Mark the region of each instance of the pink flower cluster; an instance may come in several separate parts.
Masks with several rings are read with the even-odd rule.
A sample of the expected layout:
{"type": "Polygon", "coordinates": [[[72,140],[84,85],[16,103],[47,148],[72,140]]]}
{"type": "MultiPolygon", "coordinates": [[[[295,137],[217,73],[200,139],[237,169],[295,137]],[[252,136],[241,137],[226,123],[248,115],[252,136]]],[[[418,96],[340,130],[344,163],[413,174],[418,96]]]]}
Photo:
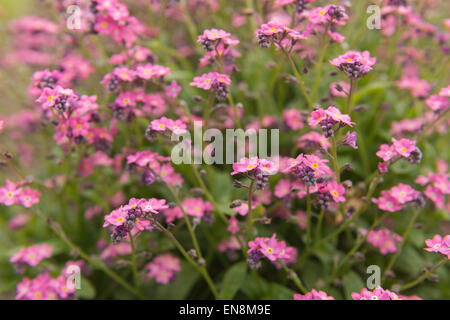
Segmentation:
{"type": "Polygon", "coordinates": [[[98,33],[111,36],[116,42],[120,44],[124,43],[129,48],[138,38],[138,34],[145,30],[145,26],[134,17],[130,15],[127,6],[121,3],[117,0],[93,0],[93,6],[96,12],[93,20],[94,28],[98,33]]]}
{"type": "Polygon", "coordinates": [[[27,264],[34,267],[38,265],[41,260],[51,257],[53,249],[54,248],[44,243],[40,245],[33,245],[27,248],[23,247],[11,257],[9,261],[16,264],[20,265],[27,264]]]}
{"type": "Polygon", "coordinates": [[[152,120],[147,130],[151,130],[157,132],[162,132],[169,131],[175,134],[180,135],[181,135],[187,132],[186,127],[187,129],[187,125],[181,120],[175,120],[169,119],[165,117],[163,117],[159,119],[152,120]]]}
{"type": "Polygon", "coordinates": [[[431,239],[424,240],[427,246],[428,247],[424,249],[429,252],[433,252],[440,253],[447,256],[450,261],[450,235],[446,235],[443,239],[440,235],[436,235],[431,239]]]}
{"type": "Polygon", "coordinates": [[[396,294],[386,289],[386,290],[380,287],[378,287],[372,291],[367,290],[369,289],[363,288],[360,294],[355,292],[352,295],[353,300],[400,300],[400,297],[396,294]]]}
{"type": "Polygon", "coordinates": [[[175,257],[168,253],[158,255],[149,263],[144,267],[148,272],[147,276],[147,280],[151,279],[155,279],[156,282],[162,284],[166,284],[174,280],[176,273],[181,270],[180,263],[179,259],[175,257]]]}
{"type": "Polygon", "coordinates": [[[75,288],[69,288],[67,285],[67,280],[65,276],[61,275],[56,278],[52,278],[48,273],[41,273],[35,279],[30,279],[26,277],[17,285],[17,289],[16,300],[52,300],[67,299],[71,297],[75,292],[75,288]]]}
{"type": "Polygon", "coordinates": [[[413,163],[417,163],[421,161],[422,154],[420,150],[416,146],[416,141],[405,138],[399,140],[392,138],[393,145],[382,144],[376,154],[380,158],[385,162],[380,162],[378,166],[380,173],[384,173],[388,172],[388,167],[401,158],[406,158],[409,162],[413,163]]]}
{"type": "Polygon", "coordinates": [[[169,162],[171,157],[163,157],[156,153],[149,151],[139,151],[129,155],[126,158],[128,166],[132,167],[136,167],[145,168],[142,177],[143,181],[147,184],[152,184],[156,177],[155,178],[154,173],[166,183],[172,186],[178,186],[182,184],[183,180],[180,174],[176,173],[173,167],[169,162]]]}
{"type": "Polygon", "coordinates": [[[450,194],[450,184],[449,177],[450,179],[450,174],[444,173],[434,173],[430,171],[427,176],[420,175],[415,181],[417,183],[423,186],[427,186],[423,194],[432,201],[438,209],[443,209],[445,204],[445,196],[450,194]]]}
{"type": "Polygon", "coordinates": [[[379,249],[381,254],[385,255],[389,253],[393,253],[397,251],[397,247],[396,243],[400,243],[403,239],[399,235],[392,232],[389,229],[383,228],[376,230],[371,230],[367,237],[367,242],[371,243],[371,244],[379,249]]]}
{"type": "Polygon", "coordinates": [[[280,259],[287,261],[291,261],[294,254],[295,248],[286,246],[285,241],[278,241],[275,234],[271,237],[258,237],[248,243],[249,248],[248,253],[248,258],[254,261],[259,261],[260,258],[264,257],[271,261],[271,262],[275,262],[280,259]]]}
{"type": "Polygon", "coordinates": [[[241,158],[239,162],[233,164],[233,170],[230,175],[243,174],[243,173],[247,174],[253,172],[262,172],[267,175],[275,174],[279,170],[275,163],[269,160],[261,159],[257,157],[248,158],[244,157],[245,158],[241,158]]]}
{"type": "Polygon", "coordinates": [[[309,22],[306,29],[305,34],[314,34],[327,33],[332,40],[340,43],[346,40],[344,36],[337,32],[337,27],[345,25],[348,18],[344,6],[338,6],[331,4],[324,7],[315,7],[310,10],[304,11],[301,15],[307,18],[309,22]]]}
{"type": "Polygon", "coordinates": [[[349,78],[354,79],[360,78],[372,70],[372,66],[376,63],[376,58],[370,57],[370,53],[367,51],[360,52],[358,51],[349,51],[345,53],[330,61],[332,65],[337,67],[346,74],[349,78]]]}
{"type": "Polygon", "coordinates": [[[331,296],[328,296],[326,292],[322,291],[318,291],[314,289],[313,289],[310,291],[303,295],[299,294],[294,294],[294,300],[335,300],[335,298],[331,296]]]}
{"type": "Polygon", "coordinates": [[[259,45],[263,48],[269,48],[272,42],[279,48],[281,47],[286,48],[292,47],[298,40],[302,40],[307,38],[307,36],[293,29],[287,27],[283,24],[276,21],[271,21],[266,24],[262,24],[258,30],[256,30],[256,37],[257,35],[259,45]]]}
{"type": "Polygon", "coordinates": [[[128,204],[122,206],[114,210],[109,214],[104,217],[105,221],[102,227],[115,226],[111,236],[113,243],[118,243],[128,236],[129,233],[135,233],[146,230],[151,230],[151,223],[148,219],[148,215],[159,214],[161,210],[167,209],[166,200],[164,199],[160,200],[155,198],[145,199],[139,199],[133,198],[129,200],[128,204]]]}
{"type": "Polygon", "coordinates": [[[38,202],[41,195],[39,191],[32,189],[28,187],[21,187],[28,182],[24,181],[18,183],[14,183],[7,179],[6,180],[6,185],[0,188],[0,203],[6,206],[10,206],[15,204],[19,204],[26,208],[29,208],[38,202]]]}
{"type": "Polygon", "coordinates": [[[379,199],[373,199],[372,201],[377,204],[378,208],[385,211],[392,212],[400,211],[406,207],[406,205],[410,203],[413,204],[417,203],[418,205],[422,205],[423,199],[421,193],[410,186],[405,184],[400,184],[393,187],[389,190],[382,190],[379,199]]]}

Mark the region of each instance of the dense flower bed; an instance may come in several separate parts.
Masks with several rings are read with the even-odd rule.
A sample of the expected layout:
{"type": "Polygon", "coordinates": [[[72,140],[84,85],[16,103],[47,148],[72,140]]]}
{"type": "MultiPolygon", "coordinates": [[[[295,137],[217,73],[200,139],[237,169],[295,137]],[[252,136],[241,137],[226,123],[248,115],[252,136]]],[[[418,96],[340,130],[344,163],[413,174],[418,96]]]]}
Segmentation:
{"type": "Polygon", "coordinates": [[[448,139],[450,100],[450,20],[445,15],[450,8],[446,0],[398,1],[374,1],[375,8],[364,1],[281,0],[230,1],[216,0],[61,0],[34,2],[13,16],[14,3],[0,5],[7,18],[5,38],[0,42],[0,91],[2,95],[0,122],[1,155],[0,210],[0,297],[22,299],[287,299],[304,300],[351,299],[450,299],[450,278],[447,262],[450,258],[450,186],[448,139]],[[231,140],[231,158],[228,131],[240,138],[245,133],[258,132],[259,145],[231,140]],[[268,155],[254,152],[265,138],[270,139],[268,155]]]}

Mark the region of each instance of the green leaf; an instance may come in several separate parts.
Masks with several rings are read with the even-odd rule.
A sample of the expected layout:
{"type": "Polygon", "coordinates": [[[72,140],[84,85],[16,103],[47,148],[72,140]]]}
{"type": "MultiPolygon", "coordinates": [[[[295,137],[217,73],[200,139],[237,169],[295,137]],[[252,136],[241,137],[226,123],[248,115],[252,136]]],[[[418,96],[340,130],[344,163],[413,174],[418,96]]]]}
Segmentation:
{"type": "Polygon", "coordinates": [[[363,281],[360,276],[353,271],[351,271],[345,275],[342,279],[344,283],[344,287],[346,296],[347,299],[351,299],[351,293],[356,292],[361,292],[362,288],[366,287],[365,286],[363,281]]]}
{"type": "Polygon", "coordinates": [[[242,284],[246,276],[247,272],[247,264],[244,262],[239,262],[231,267],[226,273],[223,278],[222,283],[220,294],[221,299],[227,300],[231,300],[241,287],[242,284]]]}
{"type": "Polygon", "coordinates": [[[176,281],[172,283],[165,285],[156,285],[155,295],[158,299],[169,300],[178,300],[185,299],[189,292],[200,276],[198,272],[188,263],[183,261],[181,264],[181,271],[177,275],[176,281]]]}
{"type": "Polygon", "coordinates": [[[276,300],[293,300],[293,295],[297,292],[295,292],[288,288],[283,286],[276,283],[272,283],[270,284],[269,295],[270,295],[269,299],[276,300]]]}
{"type": "Polygon", "coordinates": [[[96,291],[94,287],[90,281],[86,278],[85,277],[81,277],[80,285],[80,289],[76,290],[75,292],[80,298],[87,299],[91,299],[95,298],[96,294],[96,291]]]}

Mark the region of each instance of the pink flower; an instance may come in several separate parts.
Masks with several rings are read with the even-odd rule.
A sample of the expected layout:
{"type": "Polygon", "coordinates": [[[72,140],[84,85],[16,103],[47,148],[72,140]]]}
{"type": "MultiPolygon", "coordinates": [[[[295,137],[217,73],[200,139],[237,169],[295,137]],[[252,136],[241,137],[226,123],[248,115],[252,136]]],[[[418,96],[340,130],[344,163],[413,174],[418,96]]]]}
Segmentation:
{"type": "Polygon", "coordinates": [[[385,228],[378,230],[373,230],[368,234],[367,241],[379,249],[381,254],[385,255],[389,253],[393,253],[397,251],[396,243],[402,241],[402,238],[398,235],[393,233],[385,228]]]}
{"type": "Polygon", "coordinates": [[[195,217],[203,217],[205,213],[209,213],[213,208],[212,204],[209,202],[204,201],[200,198],[188,198],[188,199],[183,200],[182,205],[186,214],[195,217]]]}
{"type": "Polygon", "coordinates": [[[303,160],[303,164],[309,167],[315,172],[318,174],[326,174],[330,172],[330,171],[329,167],[325,164],[329,160],[319,158],[318,156],[314,155],[305,155],[303,160]]]}
{"type": "Polygon", "coordinates": [[[444,249],[445,251],[445,243],[444,243],[442,238],[440,235],[436,234],[432,239],[426,239],[425,242],[427,246],[428,247],[423,249],[429,252],[435,252],[439,253],[444,249]]]}
{"type": "Polygon", "coordinates": [[[119,226],[123,225],[126,221],[126,216],[127,218],[128,213],[120,208],[114,210],[104,218],[105,222],[103,226],[104,227],[111,226],[109,225],[119,226]]]}
{"type": "Polygon", "coordinates": [[[427,81],[423,80],[420,79],[416,77],[414,78],[408,77],[410,76],[402,75],[404,76],[400,80],[396,82],[396,84],[399,88],[404,89],[410,90],[413,96],[416,97],[423,98],[427,96],[429,91],[431,90],[431,86],[427,81]]]}
{"type": "Polygon", "coordinates": [[[22,247],[21,249],[10,258],[10,263],[24,264],[28,264],[34,267],[38,265],[41,260],[51,257],[52,252],[54,248],[50,246],[45,243],[41,245],[34,245],[27,248],[22,247]]]}
{"type": "Polygon", "coordinates": [[[314,289],[311,290],[313,291],[307,293],[303,295],[299,294],[294,294],[294,300],[335,300],[335,298],[331,296],[328,296],[326,292],[322,291],[317,291],[314,289]]]}
{"type": "Polygon", "coordinates": [[[288,252],[285,242],[276,240],[276,233],[270,238],[265,238],[259,237],[252,241],[248,243],[250,249],[248,250],[249,256],[252,252],[257,251],[263,255],[268,259],[273,262],[279,259],[289,259],[290,255],[288,252]]]}
{"type": "Polygon", "coordinates": [[[206,90],[210,90],[216,83],[222,83],[226,85],[230,85],[231,84],[231,80],[229,76],[228,75],[215,72],[210,72],[198,77],[194,77],[193,82],[190,83],[191,86],[194,86],[198,88],[206,90]]]}
{"type": "Polygon", "coordinates": [[[390,190],[390,194],[401,204],[406,204],[404,203],[410,202],[416,199],[421,194],[408,185],[404,184],[398,184],[400,185],[395,186],[390,190]]]}
{"type": "Polygon", "coordinates": [[[38,190],[34,190],[26,186],[20,194],[19,200],[22,205],[26,208],[29,208],[35,204],[39,202],[40,195],[41,195],[39,191],[38,190]]]}
{"type": "Polygon", "coordinates": [[[283,112],[283,119],[286,124],[290,129],[295,130],[300,130],[304,126],[301,114],[299,110],[297,109],[285,109],[283,112]]]}
{"type": "Polygon", "coordinates": [[[392,138],[394,148],[397,153],[406,158],[410,156],[412,151],[416,150],[416,143],[415,141],[404,138],[403,139],[397,140],[394,138],[392,138]]]}
{"type": "Polygon", "coordinates": [[[356,144],[357,137],[357,133],[355,132],[350,132],[348,131],[342,143],[351,147],[356,150],[358,148],[356,144]]]}
{"type": "Polygon", "coordinates": [[[384,190],[382,191],[381,192],[381,196],[377,199],[373,199],[373,202],[377,204],[379,209],[386,211],[393,212],[395,212],[403,209],[403,206],[398,202],[396,198],[391,195],[389,191],[384,190]]]}
{"type": "Polygon", "coordinates": [[[231,176],[236,174],[249,172],[254,170],[258,167],[259,161],[257,157],[253,157],[249,159],[245,157],[244,157],[237,163],[233,163],[233,172],[231,172],[231,176]]]}
{"type": "Polygon", "coordinates": [[[394,293],[388,290],[386,290],[380,287],[378,287],[372,291],[367,290],[369,289],[363,288],[360,294],[355,292],[352,295],[353,300],[400,300],[398,296],[394,293]]]}
{"type": "Polygon", "coordinates": [[[345,190],[344,186],[341,185],[334,181],[330,181],[332,182],[328,182],[326,186],[328,193],[332,196],[334,201],[337,202],[345,202],[346,200],[344,196],[343,195],[345,194],[345,190]]]}
{"type": "Polygon", "coordinates": [[[372,66],[376,63],[376,58],[370,57],[370,53],[367,51],[360,52],[358,51],[349,51],[344,54],[330,61],[331,64],[337,67],[342,71],[350,78],[356,79],[363,76],[372,70],[372,66]]]}
{"type": "Polygon", "coordinates": [[[448,97],[444,96],[432,95],[424,102],[434,111],[444,110],[447,109],[450,105],[450,103],[448,97]]]}
{"type": "Polygon", "coordinates": [[[6,180],[6,184],[4,187],[0,188],[0,203],[1,203],[7,206],[10,206],[17,203],[19,201],[22,190],[23,189],[18,189],[15,184],[7,179],[6,180]]]}
{"type": "Polygon", "coordinates": [[[167,97],[176,98],[179,94],[182,89],[181,86],[179,86],[177,82],[173,80],[170,84],[170,85],[165,87],[165,93],[167,97]]]}
{"type": "Polygon", "coordinates": [[[350,90],[350,86],[347,82],[341,81],[337,82],[334,82],[330,84],[330,89],[331,95],[335,96],[346,97],[348,94],[350,90]]]}
{"type": "Polygon", "coordinates": [[[386,144],[382,144],[380,147],[379,151],[376,154],[377,156],[381,158],[385,161],[388,161],[398,154],[394,146],[390,146],[386,144]]]}
{"type": "Polygon", "coordinates": [[[151,279],[155,279],[157,283],[166,284],[173,280],[177,272],[181,271],[180,260],[168,253],[158,255],[149,263],[144,267],[148,272],[147,276],[147,280],[151,279]]]}
{"type": "Polygon", "coordinates": [[[229,231],[234,235],[235,234],[240,230],[238,221],[236,217],[235,216],[231,216],[229,220],[229,225],[227,229],[229,231]]]}

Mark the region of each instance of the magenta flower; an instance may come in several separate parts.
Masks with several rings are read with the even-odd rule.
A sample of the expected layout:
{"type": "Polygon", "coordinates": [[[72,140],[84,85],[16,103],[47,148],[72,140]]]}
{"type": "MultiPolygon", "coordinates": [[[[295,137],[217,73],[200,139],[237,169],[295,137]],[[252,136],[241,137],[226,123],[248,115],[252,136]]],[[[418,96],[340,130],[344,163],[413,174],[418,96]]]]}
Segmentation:
{"type": "Polygon", "coordinates": [[[419,205],[422,201],[423,203],[423,198],[420,192],[419,192],[408,185],[400,184],[395,186],[389,190],[385,190],[381,191],[380,198],[371,200],[378,205],[378,208],[385,211],[394,212],[404,209],[406,204],[415,204],[416,201],[419,205]]]}
{"type": "Polygon", "coordinates": [[[372,66],[376,63],[376,58],[370,57],[370,53],[367,51],[360,52],[358,51],[349,51],[344,54],[330,61],[331,64],[337,67],[346,74],[348,78],[353,79],[357,79],[363,76],[372,70],[372,66]]]}
{"type": "Polygon", "coordinates": [[[9,261],[12,263],[21,264],[27,264],[34,267],[38,265],[41,260],[51,257],[53,248],[45,243],[41,245],[34,245],[27,248],[22,247],[19,251],[12,256],[9,261]]]}
{"type": "Polygon", "coordinates": [[[327,183],[326,188],[329,193],[332,197],[335,202],[345,202],[346,200],[344,196],[345,192],[345,188],[341,185],[334,181],[332,181],[327,183]]]}
{"type": "Polygon", "coordinates": [[[188,199],[183,200],[182,205],[186,214],[195,217],[201,217],[213,210],[213,206],[210,202],[204,201],[200,198],[188,198],[188,199]]]}
{"type": "Polygon", "coordinates": [[[259,261],[262,257],[266,257],[269,261],[275,262],[280,259],[285,260],[289,260],[294,252],[287,247],[285,241],[278,241],[275,233],[271,238],[267,238],[259,237],[252,241],[248,243],[249,248],[248,253],[248,259],[247,261],[252,268],[259,266],[259,261]]]}
{"type": "Polygon", "coordinates": [[[397,140],[394,138],[392,138],[393,146],[396,152],[402,156],[406,158],[410,156],[412,151],[416,150],[416,143],[415,141],[403,138],[404,139],[397,140]]]}
{"type": "Polygon", "coordinates": [[[356,150],[358,148],[356,144],[357,137],[357,133],[355,132],[347,132],[347,133],[343,141],[342,140],[343,145],[347,145],[351,147],[356,150]]]}
{"type": "Polygon", "coordinates": [[[450,259],[450,235],[446,235],[443,239],[440,235],[437,234],[431,239],[424,240],[428,248],[424,248],[426,251],[440,253],[444,255],[447,255],[448,259],[450,259]]]}
{"type": "Polygon", "coordinates": [[[170,85],[165,87],[165,93],[167,97],[173,98],[177,98],[182,89],[177,82],[173,80],[170,84],[170,85]]]}
{"type": "Polygon", "coordinates": [[[400,298],[394,293],[388,290],[386,290],[380,287],[378,287],[372,291],[367,290],[369,289],[363,288],[360,294],[355,292],[352,295],[353,300],[400,300],[400,298]]]}
{"type": "Polygon", "coordinates": [[[166,284],[173,280],[177,272],[181,270],[180,262],[178,258],[175,257],[168,253],[166,254],[161,254],[157,256],[149,263],[144,267],[148,272],[147,276],[147,280],[154,279],[158,283],[162,284],[166,284]]]}
{"type": "Polygon", "coordinates": [[[295,130],[299,130],[304,127],[302,115],[298,109],[286,109],[284,110],[283,111],[283,119],[285,123],[290,129],[295,130]]]}
{"type": "Polygon", "coordinates": [[[335,300],[335,298],[331,296],[328,296],[326,292],[322,291],[317,291],[314,289],[311,290],[313,291],[307,292],[307,293],[303,295],[299,294],[294,294],[294,300],[335,300]]]}
{"type": "Polygon", "coordinates": [[[190,83],[190,85],[200,88],[200,89],[209,90],[213,89],[216,94],[216,96],[219,100],[223,100],[227,97],[229,90],[227,87],[231,84],[231,80],[228,75],[215,72],[210,72],[203,75],[199,77],[194,77],[193,82],[190,83]]]}
{"type": "Polygon", "coordinates": [[[367,238],[367,242],[371,243],[371,244],[379,249],[381,254],[385,255],[389,253],[393,253],[397,251],[397,243],[401,242],[402,238],[398,235],[393,233],[389,230],[384,228],[377,230],[373,230],[368,234],[367,238]]]}
{"type": "Polygon", "coordinates": [[[238,221],[236,217],[235,216],[231,216],[229,220],[229,225],[227,229],[229,231],[234,235],[235,234],[240,230],[238,221]]]}

